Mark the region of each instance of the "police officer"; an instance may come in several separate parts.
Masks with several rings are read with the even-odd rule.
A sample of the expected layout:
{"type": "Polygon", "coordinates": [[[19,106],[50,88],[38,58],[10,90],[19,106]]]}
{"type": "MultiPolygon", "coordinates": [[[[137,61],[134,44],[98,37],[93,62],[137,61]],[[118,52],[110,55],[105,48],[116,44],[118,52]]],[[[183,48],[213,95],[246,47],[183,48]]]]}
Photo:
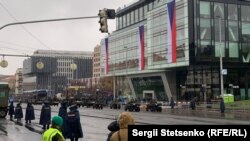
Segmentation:
{"type": "Polygon", "coordinates": [[[23,113],[21,105],[21,103],[18,103],[15,109],[15,119],[17,119],[17,122],[20,122],[23,117],[23,113]]]}
{"type": "Polygon", "coordinates": [[[224,99],[222,98],[220,98],[220,110],[223,115],[225,111],[225,106],[224,99]]]}
{"type": "Polygon", "coordinates": [[[49,128],[51,117],[51,108],[48,101],[45,101],[41,111],[40,117],[40,121],[39,124],[42,125],[44,126],[42,127],[44,128],[41,128],[45,130],[49,128]]]}
{"type": "MultiPolygon", "coordinates": [[[[67,101],[63,101],[61,104],[61,106],[59,110],[59,114],[58,115],[63,118],[63,121],[66,121],[67,111],[67,101]]],[[[66,129],[66,123],[64,122],[61,128],[63,136],[66,137],[66,133],[65,135],[66,129]]]]}
{"type": "Polygon", "coordinates": [[[190,103],[190,106],[192,110],[195,110],[196,106],[196,98],[193,98],[190,103]]]}
{"type": "Polygon", "coordinates": [[[34,108],[31,103],[27,103],[26,114],[25,115],[26,125],[27,123],[31,124],[31,120],[34,120],[35,119],[34,108]]]}
{"type": "Polygon", "coordinates": [[[70,111],[67,114],[66,118],[67,126],[66,136],[68,139],[69,137],[71,141],[78,141],[78,139],[83,137],[83,134],[81,125],[79,112],[77,108],[77,105],[75,104],[69,107],[70,111]]]}
{"type": "Polygon", "coordinates": [[[170,102],[171,109],[174,109],[175,104],[174,101],[173,97],[171,97],[170,102]]]}
{"type": "Polygon", "coordinates": [[[63,125],[63,121],[62,117],[58,116],[54,116],[52,119],[52,124],[51,128],[50,128],[43,133],[42,141],[65,141],[65,140],[60,130],[61,126],[63,125]]]}
{"type": "Polygon", "coordinates": [[[14,108],[13,101],[12,101],[9,106],[8,116],[9,114],[10,116],[10,120],[14,119],[13,118],[14,112],[14,108]]]}

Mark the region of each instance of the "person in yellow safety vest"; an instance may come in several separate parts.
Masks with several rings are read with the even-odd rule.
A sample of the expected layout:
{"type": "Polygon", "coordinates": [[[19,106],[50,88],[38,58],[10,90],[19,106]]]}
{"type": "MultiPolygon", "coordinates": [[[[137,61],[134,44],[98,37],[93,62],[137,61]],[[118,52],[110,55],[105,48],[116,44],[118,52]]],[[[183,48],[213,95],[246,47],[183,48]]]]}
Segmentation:
{"type": "Polygon", "coordinates": [[[61,129],[60,129],[63,124],[63,121],[62,117],[58,116],[54,116],[52,119],[52,123],[51,127],[44,132],[42,137],[42,141],[65,141],[65,140],[61,132],[61,129]]]}

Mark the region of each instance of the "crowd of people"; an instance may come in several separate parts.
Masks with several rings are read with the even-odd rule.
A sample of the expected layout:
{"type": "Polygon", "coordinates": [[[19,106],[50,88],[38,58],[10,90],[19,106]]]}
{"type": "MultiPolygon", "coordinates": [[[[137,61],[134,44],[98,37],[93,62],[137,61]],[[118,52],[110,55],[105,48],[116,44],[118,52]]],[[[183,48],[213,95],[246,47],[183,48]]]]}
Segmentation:
{"type": "MultiPolygon", "coordinates": [[[[67,138],[71,140],[72,141],[78,141],[79,138],[83,138],[83,134],[80,119],[80,115],[76,104],[73,104],[69,106],[67,101],[63,101],[61,104],[58,115],[51,118],[51,109],[50,105],[48,101],[45,101],[42,107],[40,117],[39,124],[42,125],[42,129],[44,130],[42,141],[63,141],[67,138]],[[69,111],[66,110],[69,108],[69,111]]],[[[16,107],[15,108],[13,102],[10,102],[8,114],[10,116],[10,120],[14,120],[15,118],[18,123],[21,123],[21,119],[24,117],[22,108],[21,103],[17,103],[16,107]]],[[[25,122],[27,125],[31,124],[31,121],[36,119],[35,118],[34,108],[31,103],[27,103],[27,105],[25,115],[25,122]]]]}
{"type": "MultiPolygon", "coordinates": [[[[42,141],[65,141],[65,139],[69,139],[72,141],[78,141],[79,138],[83,138],[83,133],[81,125],[80,116],[77,105],[75,104],[68,106],[67,101],[63,101],[61,104],[58,115],[51,117],[51,108],[49,102],[45,101],[42,107],[40,117],[39,123],[44,131],[42,135],[42,141]]],[[[111,122],[107,127],[110,132],[107,136],[107,141],[128,141],[128,125],[131,125],[135,123],[134,118],[131,113],[127,112],[122,112],[115,121],[111,122]]],[[[12,101],[9,106],[9,112],[10,120],[16,119],[17,122],[21,122],[23,115],[21,103],[17,103],[15,108],[12,101]]],[[[31,124],[31,121],[36,119],[35,118],[34,108],[31,103],[27,103],[25,115],[25,122],[27,125],[31,124]]]]}

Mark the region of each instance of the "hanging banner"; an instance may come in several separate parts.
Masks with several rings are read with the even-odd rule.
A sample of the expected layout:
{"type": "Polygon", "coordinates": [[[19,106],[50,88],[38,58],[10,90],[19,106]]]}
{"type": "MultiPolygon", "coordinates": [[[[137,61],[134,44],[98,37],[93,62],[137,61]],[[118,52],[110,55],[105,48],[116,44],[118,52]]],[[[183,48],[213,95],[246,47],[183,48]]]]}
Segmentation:
{"type": "Polygon", "coordinates": [[[139,37],[138,39],[139,45],[138,50],[138,54],[139,60],[138,58],[139,62],[139,70],[144,70],[145,64],[145,58],[144,56],[145,48],[144,44],[145,46],[144,33],[144,25],[143,25],[139,27],[139,35],[138,33],[139,37]]]}
{"type": "Polygon", "coordinates": [[[168,18],[168,63],[176,63],[176,13],[175,0],[170,1],[167,5],[168,5],[168,15],[169,13],[168,18]]]}
{"type": "Polygon", "coordinates": [[[109,69],[108,66],[108,57],[109,59],[108,50],[108,38],[105,38],[105,74],[108,74],[109,69]]]}

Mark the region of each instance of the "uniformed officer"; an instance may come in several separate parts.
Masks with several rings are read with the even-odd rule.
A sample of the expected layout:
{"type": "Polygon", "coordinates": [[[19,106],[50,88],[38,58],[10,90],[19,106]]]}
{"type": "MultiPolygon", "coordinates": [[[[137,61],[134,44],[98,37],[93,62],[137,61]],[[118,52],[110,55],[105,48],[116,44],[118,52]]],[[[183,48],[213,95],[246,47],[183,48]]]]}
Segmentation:
{"type": "MultiPolygon", "coordinates": [[[[61,106],[59,110],[59,114],[58,115],[63,118],[63,121],[66,121],[67,111],[67,101],[63,101],[61,104],[61,106]]],[[[67,127],[65,122],[64,122],[61,128],[63,136],[66,137],[66,133],[65,135],[66,129],[67,127]]]]}
{"type": "Polygon", "coordinates": [[[75,104],[69,107],[70,111],[67,113],[66,122],[67,129],[66,133],[66,137],[70,139],[72,141],[78,141],[78,139],[83,137],[83,135],[80,119],[79,111],[77,109],[77,105],[75,104]]]}
{"type": "Polygon", "coordinates": [[[48,101],[45,101],[41,111],[40,117],[40,121],[39,124],[42,125],[43,125],[43,129],[45,130],[49,128],[51,117],[51,108],[48,101]]]}
{"type": "Polygon", "coordinates": [[[14,108],[13,101],[12,101],[9,106],[9,110],[8,115],[10,115],[10,120],[14,119],[13,118],[14,112],[14,108]]]}
{"type": "Polygon", "coordinates": [[[171,97],[170,102],[171,109],[174,109],[175,104],[174,101],[173,97],[171,97]]]}
{"type": "Polygon", "coordinates": [[[34,120],[35,119],[34,108],[31,103],[28,103],[27,105],[25,117],[26,125],[27,123],[31,124],[31,120],[34,120]]]}
{"type": "Polygon", "coordinates": [[[50,128],[43,133],[42,141],[65,141],[65,140],[60,130],[61,126],[63,125],[63,121],[62,117],[58,116],[54,116],[52,119],[52,124],[51,128],[50,128]]]}
{"type": "Polygon", "coordinates": [[[18,103],[15,109],[15,119],[17,119],[17,122],[20,122],[23,117],[23,113],[21,105],[21,103],[18,103]]]}

